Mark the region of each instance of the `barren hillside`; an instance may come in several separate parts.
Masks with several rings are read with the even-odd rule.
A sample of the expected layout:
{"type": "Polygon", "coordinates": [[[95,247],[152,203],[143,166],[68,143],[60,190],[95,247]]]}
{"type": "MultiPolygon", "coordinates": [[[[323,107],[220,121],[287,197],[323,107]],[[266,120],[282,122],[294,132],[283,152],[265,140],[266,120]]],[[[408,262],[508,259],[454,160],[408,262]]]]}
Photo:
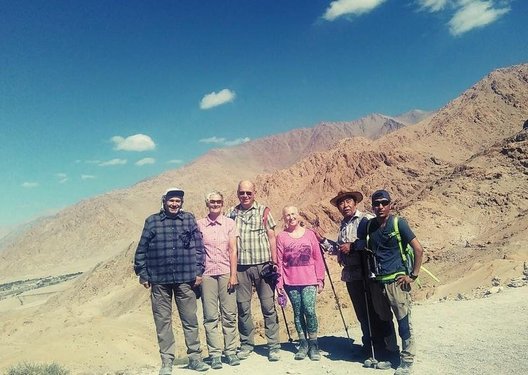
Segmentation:
{"type": "MultiPolygon", "coordinates": [[[[7,280],[29,275],[86,271],[82,276],[58,289],[28,292],[15,298],[0,300],[1,368],[24,359],[55,360],[70,364],[80,373],[104,373],[142,364],[157,364],[156,346],[147,291],[138,285],[130,264],[145,215],[159,208],[159,197],[167,186],[180,185],[189,191],[185,207],[203,215],[202,196],[211,187],[225,191],[232,203],[237,180],[252,177],[257,181],[258,200],[268,204],[276,218],[285,204],[299,205],[309,225],[316,217],[330,235],[336,231],[340,213],[328,202],[342,188],[360,189],[367,198],[376,188],[388,188],[396,200],[398,209],[408,220],[426,249],[426,266],[441,278],[441,284],[434,283],[425,275],[421,277],[423,287],[415,291],[415,297],[469,299],[487,293],[492,286],[503,286],[528,273],[524,265],[528,260],[528,131],[521,128],[528,117],[528,63],[493,72],[430,117],[411,127],[396,126],[398,130],[385,134],[394,124],[393,119],[381,118],[374,133],[362,122],[356,122],[348,137],[342,131],[343,125],[329,124],[251,142],[240,147],[215,151],[182,168],[139,183],[132,187],[85,201],[39,223],[1,253],[0,278],[7,280]]],[[[322,333],[328,335],[343,329],[331,289],[326,288],[318,301],[322,333]]],[[[354,324],[354,316],[334,259],[327,258],[347,323],[354,324]]],[[[436,321],[434,328],[426,320],[418,323],[423,328],[431,328],[431,335],[443,336],[442,326],[451,322],[436,321]]],[[[520,341],[524,337],[526,314],[511,320],[520,341]]],[[[487,357],[512,359],[496,352],[498,346],[479,344],[487,357]]],[[[465,338],[463,353],[469,353],[474,334],[469,328],[461,336],[465,338]]],[[[448,365],[446,373],[463,373],[467,368],[448,365]]],[[[441,363],[446,361],[428,345],[430,357],[441,363]]],[[[422,311],[432,320],[436,311],[434,307],[422,311]]],[[[479,299],[479,308],[492,308],[479,299]]],[[[283,323],[281,334],[285,342],[287,337],[283,323]]],[[[287,319],[292,330],[291,314],[287,311],[287,319]]],[[[515,294],[516,298],[526,295],[524,291],[515,294]]],[[[177,335],[181,336],[179,326],[175,324],[177,335]]]]}

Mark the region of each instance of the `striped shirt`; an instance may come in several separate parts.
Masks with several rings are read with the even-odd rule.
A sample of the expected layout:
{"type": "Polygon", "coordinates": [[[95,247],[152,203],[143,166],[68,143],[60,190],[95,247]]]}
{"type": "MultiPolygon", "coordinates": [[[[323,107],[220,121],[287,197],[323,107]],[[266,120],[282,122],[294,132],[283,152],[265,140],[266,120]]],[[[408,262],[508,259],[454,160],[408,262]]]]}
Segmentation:
{"type": "Polygon", "coordinates": [[[239,236],[235,222],[231,219],[221,215],[213,221],[208,216],[198,220],[197,224],[202,234],[206,255],[204,275],[215,276],[222,275],[230,273],[230,255],[229,242],[239,236]]]}
{"type": "Polygon", "coordinates": [[[266,222],[264,224],[264,215],[266,207],[255,202],[249,209],[245,210],[239,205],[232,208],[225,215],[235,220],[239,234],[238,243],[238,265],[251,265],[262,264],[271,261],[270,246],[267,231],[268,229],[273,230],[276,224],[269,210],[266,222]]]}
{"type": "Polygon", "coordinates": [[[164,211],[147,217],[135,255],[134,267],[135,273],[142,279],[157,284],[193,283],[197,277],[203,275],[205,256],[201,233],[198,228],[195,218],[191,213],[180,211],[172,218],[167,217],[164,211]]]}

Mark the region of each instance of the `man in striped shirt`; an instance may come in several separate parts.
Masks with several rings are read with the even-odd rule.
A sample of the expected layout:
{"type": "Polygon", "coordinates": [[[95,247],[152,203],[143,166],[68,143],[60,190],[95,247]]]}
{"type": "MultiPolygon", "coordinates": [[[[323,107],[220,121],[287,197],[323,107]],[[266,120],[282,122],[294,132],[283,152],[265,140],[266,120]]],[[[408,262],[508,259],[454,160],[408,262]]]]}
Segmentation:
{"type": "Polygon", "coordinates": [[[268,348],[268,360],[273,361],[278,361],[280,348],[278,318],[274,301],[274,285],[262,276],[263,269],[271,262],[276,265],[277,260],[275,234],[274,232],[275,222],[269,212],[269,208],[259,204],[255,200],[256,191],[254,184],[250,181],[241,181],[238,185],[237,193],[240,203],[228,211],[225,215],[235,220],[239,234],[238,245],[238,264],[237,273],[239,285],[237,291],[238,326],[239,330],[241,347],[237,355],[240,359],[246,359],[254,349],[254,327],[251,310],[251,302],[254,285],[260,302],[264,325],[268,348]]]}
{"type": "Polygon", "coordinates": [[[182,325],[189,358],[189,368],[198,371],[205,371],[210,368],[202,361],[197,316],[197,299],[204,269],[205,255],[201,232],[199,230],[194,216],[190,213],[181,210],[183,203],[184,191],[177,188],[170,188],[162,197],[162,208],[160,212],[152,215],[146,219],[140,241],[135,254],[134,270],[139,277],[139,282],[146,288],[151,288],[151,300],[162,364],[159,375],[168,375],[172,374],[172,367],[175,356],[175,342],[172,326],[172,300],[174,296],[182,325]]]}

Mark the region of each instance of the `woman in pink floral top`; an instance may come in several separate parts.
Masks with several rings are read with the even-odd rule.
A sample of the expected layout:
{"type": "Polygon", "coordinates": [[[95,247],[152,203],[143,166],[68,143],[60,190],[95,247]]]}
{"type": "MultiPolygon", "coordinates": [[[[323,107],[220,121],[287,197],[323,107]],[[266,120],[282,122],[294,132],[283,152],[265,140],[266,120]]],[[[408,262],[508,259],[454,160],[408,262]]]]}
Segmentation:
{"type": "Polygon", "coordinates": [[[324,284],[325,269],[318,241],[313,231],[305,229],[300,223],[298,209],[292,206],[288,206],[283,208],[282,215],[287,229],[277,235],[277,246],[278,268],[281,275],[277,285],[279,295],[287,294],[293,307],[295,327],[299,336],[300,345],[294,359],[302,360],[308,355],[311,360],[319,360],[320,356],[317,341],[318,322],[316,312],[316,295],[322,292],[324,284]]]}

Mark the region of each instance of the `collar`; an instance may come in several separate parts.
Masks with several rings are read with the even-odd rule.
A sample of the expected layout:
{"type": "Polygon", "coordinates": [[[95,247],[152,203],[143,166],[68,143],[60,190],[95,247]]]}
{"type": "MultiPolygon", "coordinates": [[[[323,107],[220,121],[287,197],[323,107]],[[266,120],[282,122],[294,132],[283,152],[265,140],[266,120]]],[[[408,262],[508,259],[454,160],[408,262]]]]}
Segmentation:
{"type": "Polygon", "coordinates": [[[215,220],[211,220],[211,219],[208,214],[206,217],[206,224],[207,226],[218,225],[222,225],[224,221],[224,217],[223,215],[219,215],[215,220]]]}
{"type": "Polygon", "coordinates": [[[167,215],[164,209],[163,208],[160,212],[160,220],[163,221],[166,219],[174,219],[172,220],[178,219],[183,220],[182,216],[183,212],[182,210],[179,210],[177,214],[172,217],[167,215]]]}
{"type": "Polygon", "coordinates": [[[356,209],[355,213],[350,217],[345,219],[345,217],[341,222],[341,226],[345,226],[351,223],[358,218],[359,218],[363,215],[362,214],[359,210],[356,209]]]}

